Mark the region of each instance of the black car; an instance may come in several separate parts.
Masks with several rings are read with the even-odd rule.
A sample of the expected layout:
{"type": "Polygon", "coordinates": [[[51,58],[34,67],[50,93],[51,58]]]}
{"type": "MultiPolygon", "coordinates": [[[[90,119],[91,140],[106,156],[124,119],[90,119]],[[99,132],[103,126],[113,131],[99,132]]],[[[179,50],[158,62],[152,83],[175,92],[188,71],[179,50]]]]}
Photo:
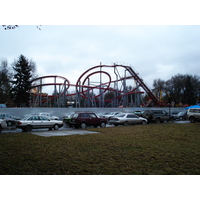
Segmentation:
{"type": "Polygon", "coordinates": [[[150,122],[154,122],[158,123],[166,121],[170,121],[172,122],[174,121],[174,117],[170,115],[164,110],[146,110],[142,113],[142,117],[146,118],[148,120],[148,124],[150,122]]]}

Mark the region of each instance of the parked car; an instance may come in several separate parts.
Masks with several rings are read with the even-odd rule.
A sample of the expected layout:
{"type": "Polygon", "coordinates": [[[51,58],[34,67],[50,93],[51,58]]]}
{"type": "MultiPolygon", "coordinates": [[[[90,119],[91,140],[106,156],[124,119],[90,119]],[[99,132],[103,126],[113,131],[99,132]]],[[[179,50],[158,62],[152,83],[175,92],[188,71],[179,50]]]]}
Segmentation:
{"type": "Polygon", "coordinates": [[[39,115],[48,117],[49,119],[54,120],[59,120],[59,117],[57,116],[52,116],[50,113],[46,112],[41,112],[43,113],[39,113],[39,115]]]}
{"type": "Polygon", "coordinates": [[[63,126],[63,121],[55,120],[51,120],[48,118],[44,116],[38,115],[35,115],[28,117],[18,121],[17,126],[17,128],[19,128],[23,130],[24,131],[28,131],[28,132],[32,130],[33,129],[38,129],[49,128],[49,130],[54,129],[54,130],[58,130],[59,128],[63,126]]]}
{"type": "Polygon", "coordinates": [[[123,112],[108,112],[110,113],[105,113],[100,117],[105,118],[109,120],[111,117],[115,117],[114,116],[119,114],[123,112]]]}
{"type": "Polygon", "coordinates": [[[137,110],[139,111],[134,111],[133,113],[140,117],[142,117],[142,115],[143,111],[137,110]]]}
{"type": "Polygon", "coordinates": [[[187,120],[187,111],[183,112],[179,112],[178,115],[177,115],[179,120],[187,120]]]}
{"type": "Polygon", "coordinates": [[[71,120],[74,114],[75,113],[70,113],[68,114],[63,117],[63,121],[67,126],[71,127],[72,125],[71,124],[71,120]]]}
{"type": "Polygon", "coordinates": [[[71,123],[75,128],[80,128],[84,129],[88,126],[92,126],[96,127],[98,126],[102,127],[106,127],[107,121],[107,119],[103,118],[99,118],[95,113],[91,112],[78,112],[76,113],[72,116],[71,123]]]}
{"type": "Polygon", "coordinates": [[[178,115],[179,111],[174,111],[173,110],[172,115],[174,118],[174,120],[179,120],[179,116],[178,115]]]}
{"type": "Polygon", "coordinates": [[[16,117],[14,117],[8,114],[4,113],[0,113],[0,119],[4,119],[2,120],[6,121],[8,127],[9,126],[16,125],[17,120],[16,117]]]}
{"type": "Polygon", "coordinates": [[[1,119],[0,120],[0,133],[3,131],[1,130],[7,128],[7,124],[6,121],[5,121],[1,119]]]}
{"type": "Polygon", "coordinates": [[[197,120],[199,123],[200,119],[200,108],[189,108],[187,112],[187,116],[191,123],[195,123],[197,120]]]}
{"type": "Polygon", "coordinates": [[[147,123],[147,119],[140,117],[132,113],[122,113],[120,114],[119,114],[114,117],[110,118],[109,124],[117,126],[119,125],[123,125],[125,126],[135,124],[145,124],[147,123]]]}
{"type": "Polygon", "coordinates": [[[172,122],[174,121],[174,117],[170,115],[164,110],[146,110],[142,113],[142,117],[146,118],[148,120],[148,124],[150,122],[154,122],[158,123],[166,121],[170,121],[172,122]]]}

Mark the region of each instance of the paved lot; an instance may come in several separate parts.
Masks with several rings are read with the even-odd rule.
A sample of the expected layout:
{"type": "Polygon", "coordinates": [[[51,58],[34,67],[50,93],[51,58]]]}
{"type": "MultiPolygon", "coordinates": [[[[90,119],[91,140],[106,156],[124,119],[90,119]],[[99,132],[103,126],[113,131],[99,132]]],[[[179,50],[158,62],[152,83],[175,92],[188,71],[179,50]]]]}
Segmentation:
{"type": "MultiPolygon", "coordinates": [[[[75,135],[80,135],[87,134],[98,133],[98,127],[96,132],[95,132],[79,129],[70,128],[66,127],[63,127],[56,131],[54,130],[49,131],[48,129],[34,129],[29,133],[33,134],[46,137],[54,136],[58,136],[75,135]]],[[[20,129],[10,128],[6,130],[4,130],[3,129],[2,134],[5,133],[18,133],[23,131],[20,129]]]]}
{"type": "MultiPolygon", "coordinates": [[[[77,129],[66,127],[65,126],[56,131],[52,130],[50,131],[47,129],[34,129],[29,133],[34,134],[40,136],[46,137],[57,136],[76,135],[91,134],[96,134],[100,132],[100,128],[95,128],[98,130],[94,132],[93,131],[89,131],[80,129],[77,129]]],[[[22,132],[22,130],[20,129],[10,128],[6,130],[1,131],[3,132],[1,133],[15,133],[22,132]]],[[[176,121],[173,123],[191,123],[188,121],[176,121]]],[[[112,126],[114,125],[107,125],[107,127],[112,126]]]]}

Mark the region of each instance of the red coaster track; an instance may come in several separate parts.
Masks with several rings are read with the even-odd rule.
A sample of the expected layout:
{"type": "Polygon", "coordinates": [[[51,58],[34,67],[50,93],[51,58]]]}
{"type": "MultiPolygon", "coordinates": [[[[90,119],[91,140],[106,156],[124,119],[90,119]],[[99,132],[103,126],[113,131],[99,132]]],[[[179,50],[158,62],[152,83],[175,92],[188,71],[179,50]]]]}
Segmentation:
{"type": "Polygon", "coordinates": [[[140,106],[140,95],[145,92],[140,91],[140,87],[148,94],[151,99],[151,103],[155,105],[160,105],[158,100],[147,86],[135,71],[129,66],[115,64],[113,65],[99,65],[91,68],[87,70],[80,76],[75,84],[70,84],[69,80],[64,77],[60,76],[53,75],[40,77],[32,81],[31,93],[32,98],[31,103],[32,106],[49,106],[48,103],[53,101],[53,106],[60,107],[66,107],[66,101],[71,97],[75,102],[75,107],[106,107],[110,102],[110,106],[117,107],[121,105],[126,106],[140,106]],[[44,87],[52,85],[54,91],[52,95],[46,94],[42,92],[44,87]],[[112,92],[114,96],[109,99],[104,99],[106,92],[112,92]],[[47,79],[51,79],[52,77],[54,81],[47,83],[47,79]],[[69,92],[70,88],[75,88],[75,92],[69,92]],[[130,95],[133,99],[133,94],[135,95],[134,100],[132,99],[130,101],[130,95]],[[131,85],[131,91],[126,88],[131,85]]]}

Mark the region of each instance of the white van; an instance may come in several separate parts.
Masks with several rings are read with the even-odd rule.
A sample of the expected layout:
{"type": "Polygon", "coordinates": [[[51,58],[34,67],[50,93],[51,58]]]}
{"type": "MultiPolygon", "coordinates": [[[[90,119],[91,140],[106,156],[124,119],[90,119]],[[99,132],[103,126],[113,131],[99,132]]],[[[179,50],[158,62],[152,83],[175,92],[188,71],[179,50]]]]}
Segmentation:
{"type": "Polygon", "coordinates": [[[200,121],[200,108],[192,108],[188,109],[187,113],[188,119],[189,119],[191,123],[193,123],[197,121],[200,121]]]}

